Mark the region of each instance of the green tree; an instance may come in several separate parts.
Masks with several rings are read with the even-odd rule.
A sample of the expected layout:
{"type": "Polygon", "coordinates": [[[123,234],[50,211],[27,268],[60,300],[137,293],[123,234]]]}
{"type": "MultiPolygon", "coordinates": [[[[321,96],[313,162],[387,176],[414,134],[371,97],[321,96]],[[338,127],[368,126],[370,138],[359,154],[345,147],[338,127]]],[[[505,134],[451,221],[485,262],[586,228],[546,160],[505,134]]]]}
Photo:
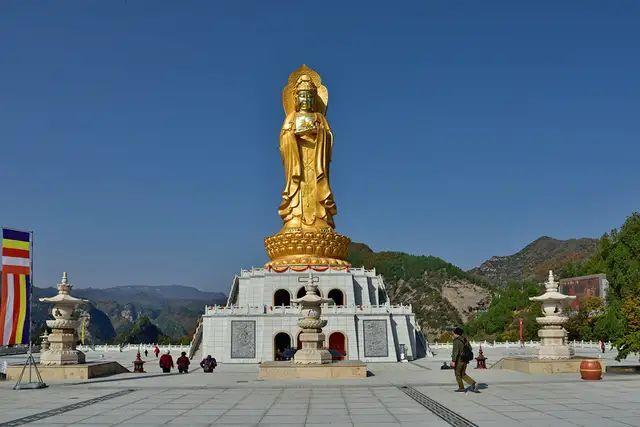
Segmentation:
{"type": "Polygon", "coordinates": [[[610,291],[609,298],[611,303],[609,309],[614,314],[622,314],[622,321],[617,324],[621,329],[613,334],[616,338],[614,343],[618,351],[617,360],[625,358],[631,353],[640,353],[640,347],[640,213],[633,213],[625,222],[619,230],[612,230],[609,236],[604,236],[602,248],[597,255],[602,258],[610,285],[610,291]]]}
{"type": "Polygon", "coordinates": [[[574,337],[585,339],[607,339],[613,341],[618,351],[617,360],[623,359],[632,353],[640,353],[640,213],[634,212],[625,221],[620,229],[614,229],[599,240],[596,252],[592,257],[581,263],[575,263],[565,266],[561,273],[562,277],[601,273],[605,273],[610,285],[607,301],[607,305],[601,313],[593,318],[587,318],[585,313],[578,313],[576,318],[571,320],[569,326],[574,337]]]}
{"type": "Polygon", "coordinates": [[[541,286],[533,282],[511,282],[503,289],[497,290],[494,294],[490,305],[487,311],[479,314],[464,327],[471,338],[480,339],[515,340],[519,339],[519,318],[523,319],[523,334],[525,340],[534,339],[537,333],[537,325],[534,318],[541,315],[539,303],[529,301],[529,297],[541,294],[541,286]]]}
{"type": "Polygon", "coordinates": [[[142,316],[133,324],[129,330],[121,332],[116,338],[115,342],[121,344],[130,343],[154,343],[159,342],[164,335],[160,329],[154,324],[151,321],[148,316],[142,316]]]}
{"type": "Polygon", "coordinates": [[[574,311],[569,312],[569,319],[564,326],[568,332],[570,340],[586,340],[595,341],[607,338],[602,335],[602,331],[599,331],[597,326],[600,320],[604,315],[604,302],[602,298],[596,297],[590,297],[582,300],[579,309],[574,311]]]}
{"type": "Polygon", "coordinates": [[[613,340],[618,351],[617,360],[625,358],[631,353],[640,353],[640,213],[636,212],[629,216],[619,230],[615,229],[603,236],[599,242],[596,254],[585,262],[581,270],[587,274],[604,272],[607,276],[610,286],[608,297],[608,305],[604,314],[596,321],[595,332],[613,340]]]}
{"type": "Polygon", "coordinates": [[[627,296],[622,302],[620,306],[620,310],[623,316],[623,331],[615,342],[618,352],[616,359],[620,360],[627,357],[631,353],[640,353],[640,297],[636,296],[627,296]]]}

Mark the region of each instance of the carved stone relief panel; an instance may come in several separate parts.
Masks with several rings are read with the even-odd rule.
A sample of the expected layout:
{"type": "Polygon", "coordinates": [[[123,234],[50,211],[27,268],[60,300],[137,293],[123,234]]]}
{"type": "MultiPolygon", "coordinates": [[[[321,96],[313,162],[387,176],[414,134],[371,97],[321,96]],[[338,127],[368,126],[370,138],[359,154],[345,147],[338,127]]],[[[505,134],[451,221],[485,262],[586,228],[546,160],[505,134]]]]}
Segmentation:
{"type": "Polygon", "coordinates": [[[248,321],[231,321],[231,358],[256,358],[256,323],[253,319],[248,321]]]}
{"type": "Polygon", "coordinates": [[[387,325],[387,320],[363,320],[364,356],[367,357],[388,357],[387,325]]]}

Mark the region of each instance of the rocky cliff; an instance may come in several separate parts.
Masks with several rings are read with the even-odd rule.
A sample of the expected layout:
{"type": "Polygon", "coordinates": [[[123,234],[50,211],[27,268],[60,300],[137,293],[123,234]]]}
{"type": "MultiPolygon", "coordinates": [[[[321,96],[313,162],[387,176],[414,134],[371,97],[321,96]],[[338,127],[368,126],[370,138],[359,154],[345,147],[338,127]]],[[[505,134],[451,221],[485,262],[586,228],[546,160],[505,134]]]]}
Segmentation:
{"type": "Polygon", "coordinates": [[[350,248],[349,259],[352,265],[373,268],[384,277],[391,302],[395,304],[411,304],[417,319],[423,329],[431,338],[439,336],[443,331],[463,323],[478,310],[486,308],[490,302],[491,290],[488,283],[437,257],[429,256],[418,256],[394,251],[376,252],[363,243],[353,243],[350,248]]]}
{"type": "MultiPolygon", "coordinates": [[[[139,319],[147,318],[160,329],[162,333],[175,341],[191,334],[204,310],[204,305],[223,304],[227,301],[223,293],[201,291],[193,287],[177,285],[168,286],[120,286],[108,288],[74,288],[72,292],[74,296],[87,299],[92,303],[86,308],[91,316],[89,330],[96,344],[112,341],[118,334],[126,336],[139,319]]],[[[50,317],[48,305],[39,302],[37,298],[44,296],[51,296],[57,293],[56,288],[34,288],[33,309],[34,333],[40,333],[44,325],[44,321],[50,317]]]]}

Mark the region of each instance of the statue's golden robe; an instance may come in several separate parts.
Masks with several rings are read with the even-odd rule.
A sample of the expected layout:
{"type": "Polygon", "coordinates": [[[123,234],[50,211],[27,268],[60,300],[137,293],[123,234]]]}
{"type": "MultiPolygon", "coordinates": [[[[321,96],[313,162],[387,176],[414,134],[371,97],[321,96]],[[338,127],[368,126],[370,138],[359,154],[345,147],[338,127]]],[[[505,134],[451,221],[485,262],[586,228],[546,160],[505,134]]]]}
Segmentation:
{"type": "Polygon", "coordinates": [[[328,101],[328,91],[317,72],[304,65],[290,74],[287,85],[283,88],[282,97],[286,118],[281,129],[279,145],[285,176],[285,184],[278,212],[283,221],[283,228],[277,233],[265,238],[265,247],[270,260],[264,267],[280,272],[292,268],[298,271],[310,266],[317,268],[349,268],[347,257],[350,239],[336,232],[333,218],[337,211],[333,193],[330,186],[329,171],[334,138],[326,116],[328,101]]]}
{"type": "Polygon", "coordinates": [[[282,195],[282,200],[278,211],[284,223],[283,231],[309,228],[320,229],[334,226],[333,217],[337,211],[329,180],[329,170],[333,140],[333,136],[326,117],[322,113],[314,112],[315,122],[315,130],[306,136],[296,135],[295,112],[288,114],[282,127],[280,138],[280,149],[285,175],[285,185],[282,195]]]}

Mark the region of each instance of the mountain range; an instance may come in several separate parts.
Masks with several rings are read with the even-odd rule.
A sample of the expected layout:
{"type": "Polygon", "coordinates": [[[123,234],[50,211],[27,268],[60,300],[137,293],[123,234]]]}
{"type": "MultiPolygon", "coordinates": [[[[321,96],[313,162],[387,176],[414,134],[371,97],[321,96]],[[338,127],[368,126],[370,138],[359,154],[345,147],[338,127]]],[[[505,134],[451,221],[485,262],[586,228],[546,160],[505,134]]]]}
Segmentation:
{"type": "Polygon", "coordinates": [[[512,281],[518,282],[528,280],[540,281],[546,277],[549,270],[558,270],[569,263],[584,260],[592,255],[595,251],[598,240],[590,238],[559,240],[546,236],[542,236],[531,243],[517,253],[506,256],[494,256],[477,267],[469,270],[469,273],[482,277],[491,283],[501,287],[512,281]]]}
{"type": "Polygon", "coordinates": [[[549,269],[560,269],[570,263],[588,258],[595,252],[597,240],[588,238],[560,240],[543,235],[515,254],[506,256],[494,256],[477,267],[465,272],[456,266],[435,256],[420,256],[390,251],[376,252],[363,243],[351,243],[349,261],[356,266],[362,265],[368,268],[373,268],[385,277],[385,283],[392,303],[411,304],[417,320],[430,339],[437,339],[440,334],[454,326],[464,324],[478,312],[486,310],[490,304],[494,291],[511,281],[520,282],[527,280],[540,282],[545,279],[549,269]]]}
{"type": "MultiPolygon", "coordinates": [[[[559,269],[568,263],[582,260],[594,253],[597,240],[588,238],[560,240],[545,236],[537,239],[515,254],[507,256],[495,256],[467,272],[439,257],[415,255],[394,251],[375,252],[364,243],[351,243],[348,259],[352,265],[376,269],[377,273],[382,274],[392,303],[411,304],[421,326],[430,338],[436,338],[447,329],[465,323],[479,311],[483,311],[489,306],[494,290],[511,281],[544,280],[548,269],[559,269]]],[[[136,322],[146,317],[166,336],[173,341],[188,342],[203,311],[205,305],[225,304],[227,297],[224,293],[203,291],[188,286],[171,285],[167,286],[119,286],[107,288],[73,288],[73,295],[91,301],[85,309],[91,316],[89,331],[95,343],[113,342],[127,335],[136,322]]],[[[34,288],[33,311],[34,325],[40,325],[33,333],[41,333],[44,320],[50,317],[48,305],[38,302],[39,297],[56,295],[57,289],[51,288],[34,288]]]]}
{"type": "Polygon", "coordinates": [[[363,266],[368,269],[375,268],[377,273],[383,275],[391,303],[411,304],[417,320],[425,332],[430,336],[437,335],[446,329],[463,323],[477,311],[486,308],[490,301],[492,285],[484,279],[466,272],[454,265],[434,256],[420,256],[391,251],[375,252],[364,243],[352,243],[349,249],[349,261],[356,266],[363,266]]]}
{"type": "MultiPolygon", "coordinates": [[[[189,338],[195,328],[198,318],[202,315],[205,305],[225,304],[227,298],[225,294],[218,292],[206,292],[192,287],[179,285],[167,285],[165,286],[119,286],[107,288],[74,288],[72,292],[74,296],[90,300],[90,304],[83,309],[91,315],[89,330],[95,343],[112,342],[119,333],[126,333],[137,320],[147,316],[163,333],[174,341],[189,338]]],[[[50,305],[38,302],[39,297],[56,295],[57,291],[53,286],[48,288],[34,288],[33,305],[32,309],[34,325],[43,325],[45,319],[49,318],[50,305]]],[[[34,328],[34,333],[40,331],[34,328]]]]}

